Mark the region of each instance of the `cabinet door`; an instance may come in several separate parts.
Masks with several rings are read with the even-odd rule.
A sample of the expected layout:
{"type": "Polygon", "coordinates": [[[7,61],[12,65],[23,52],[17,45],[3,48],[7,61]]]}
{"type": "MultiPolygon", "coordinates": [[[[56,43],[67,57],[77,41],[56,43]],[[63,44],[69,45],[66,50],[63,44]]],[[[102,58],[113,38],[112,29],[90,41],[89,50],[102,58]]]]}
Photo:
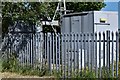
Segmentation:
{"type": "Polygon", "coordinates": [[[81,17],[79,16],[73,16],[75,17],[71,17],[71,21],[70,30],[72,32],[77,33],[81,32],[81,17]]]}

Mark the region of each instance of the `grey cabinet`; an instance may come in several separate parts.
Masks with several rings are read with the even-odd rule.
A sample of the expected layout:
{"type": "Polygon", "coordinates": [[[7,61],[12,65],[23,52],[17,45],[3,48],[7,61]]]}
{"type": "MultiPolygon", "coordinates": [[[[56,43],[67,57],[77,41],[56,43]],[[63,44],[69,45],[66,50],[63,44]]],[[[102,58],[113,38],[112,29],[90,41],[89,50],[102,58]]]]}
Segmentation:
{"type": "Polygon", "coordinates": [[[72,33],[70,32],[75,33],[82,33],[80,32],[85,33],[92,33],[97,32],[101,31],[100,32],[109,30],[110,31],[118,31],[118,12],[106,11],[91,11],[87,12],[75,13],[63,15],[62,20],[61,32],[64,33],[72,33]]]}

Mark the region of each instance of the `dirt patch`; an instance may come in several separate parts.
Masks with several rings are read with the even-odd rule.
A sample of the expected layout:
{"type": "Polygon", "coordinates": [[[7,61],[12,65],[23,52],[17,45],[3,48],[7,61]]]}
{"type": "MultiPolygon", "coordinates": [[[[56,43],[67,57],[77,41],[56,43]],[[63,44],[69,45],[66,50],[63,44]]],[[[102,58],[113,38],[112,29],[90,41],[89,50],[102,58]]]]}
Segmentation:
{"type": "Polygon", "coordinates": [[[7,72],[6,72],[1,73],[0,71],[0,78],[55,78],[52,76],[45,76],[41,77],[37,76],[24,76],[19,74],[7,72]]]}
{"type": "Polygon", "coordinates": [[[0,73],[0,77],[3,78],[23,78],[21,77],[27,78],[31,77],[40,78],[37,76],[23,76],[19,74],[7,72],[3,72],[5,73],[0,73]]]}

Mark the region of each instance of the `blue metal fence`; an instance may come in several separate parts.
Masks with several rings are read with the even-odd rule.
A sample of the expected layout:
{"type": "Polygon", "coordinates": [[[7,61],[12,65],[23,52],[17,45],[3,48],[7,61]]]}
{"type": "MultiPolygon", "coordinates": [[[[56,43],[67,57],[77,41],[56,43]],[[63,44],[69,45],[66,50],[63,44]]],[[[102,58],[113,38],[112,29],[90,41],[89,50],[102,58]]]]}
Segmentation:
{"type": "Polygon", "coordinates": [[[75,75],[83,70],[85,74],[88,71],[94,72],[97,78],[98,77],[102,77],[103,73],[103,70],[107,70],[108,73],[112,72],[111,73],[112,77],[118,77],[118,72],[119,52],[119,33],[117,32],[112,32],[106,31],[108,32],[90,33],[80,33],[76,34],[72,33],[68,34],[60,34],[58,33],[57,35],[53,33],[34,33],[36,34],[28,33],[30,34],[22,33],[16,33],[8,34],[8,35],[4,37],[2,49],[2,51],[4,54],[4,56],[7,52],[7,55],[14,53],[18,55],[17,59],[18,59],[20,65],[23,66],[28,65],[34,67],[38,67],[42,70],[43,66],[47,66],[49,70],[50,73],[52,74],[54,70],[59,71],[60,71],[62,76],[71,76],[74,72],[74,76],[75,75]]]}

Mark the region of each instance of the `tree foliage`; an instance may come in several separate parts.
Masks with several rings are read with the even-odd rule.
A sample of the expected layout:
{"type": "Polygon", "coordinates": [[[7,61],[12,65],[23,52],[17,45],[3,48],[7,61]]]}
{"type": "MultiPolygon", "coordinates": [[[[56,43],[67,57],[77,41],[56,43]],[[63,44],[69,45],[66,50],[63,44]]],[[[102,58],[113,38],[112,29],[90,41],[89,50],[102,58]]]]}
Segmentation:
{"type": "MultiPolygon", "coordinates": [[[[11,2],[4,2],[3,4],[4,6],[2,10],[2,31],[3,33],[7,33],[8,29],[8,27],[11,23],[11,25],[14,24],[15,21],[20,20],[21,20],[29,24],[35,23],[36,21],[41,20],[46,20],[47,15],[48,16],[52,18],[54,14],[55,10],[57,6],[57,3],[53,3],[43,2],[45,3],[39,2],[19,2],[15,3],[11,2]]],[[[66,4],[67,10],[73,10],[75,12],[88,11],[99,10],[104,7],[105,7],[105,4],[102,2],[77,2],[79,3],[71,2],[67,2],[66,4]]],[[[58,18],[57,16],[56,18],[58,18]]]]}
{"type": "Polygon", "coordinates": [[[73,10],[75,12],[87,11],[100,10],[104,7],[105,7],[105,3],[101,2],[78,2],[80,3],[75,2],[71,3],[72,2],[68,2],[67,5],[66,5],[68,10],[73,10]]]}

